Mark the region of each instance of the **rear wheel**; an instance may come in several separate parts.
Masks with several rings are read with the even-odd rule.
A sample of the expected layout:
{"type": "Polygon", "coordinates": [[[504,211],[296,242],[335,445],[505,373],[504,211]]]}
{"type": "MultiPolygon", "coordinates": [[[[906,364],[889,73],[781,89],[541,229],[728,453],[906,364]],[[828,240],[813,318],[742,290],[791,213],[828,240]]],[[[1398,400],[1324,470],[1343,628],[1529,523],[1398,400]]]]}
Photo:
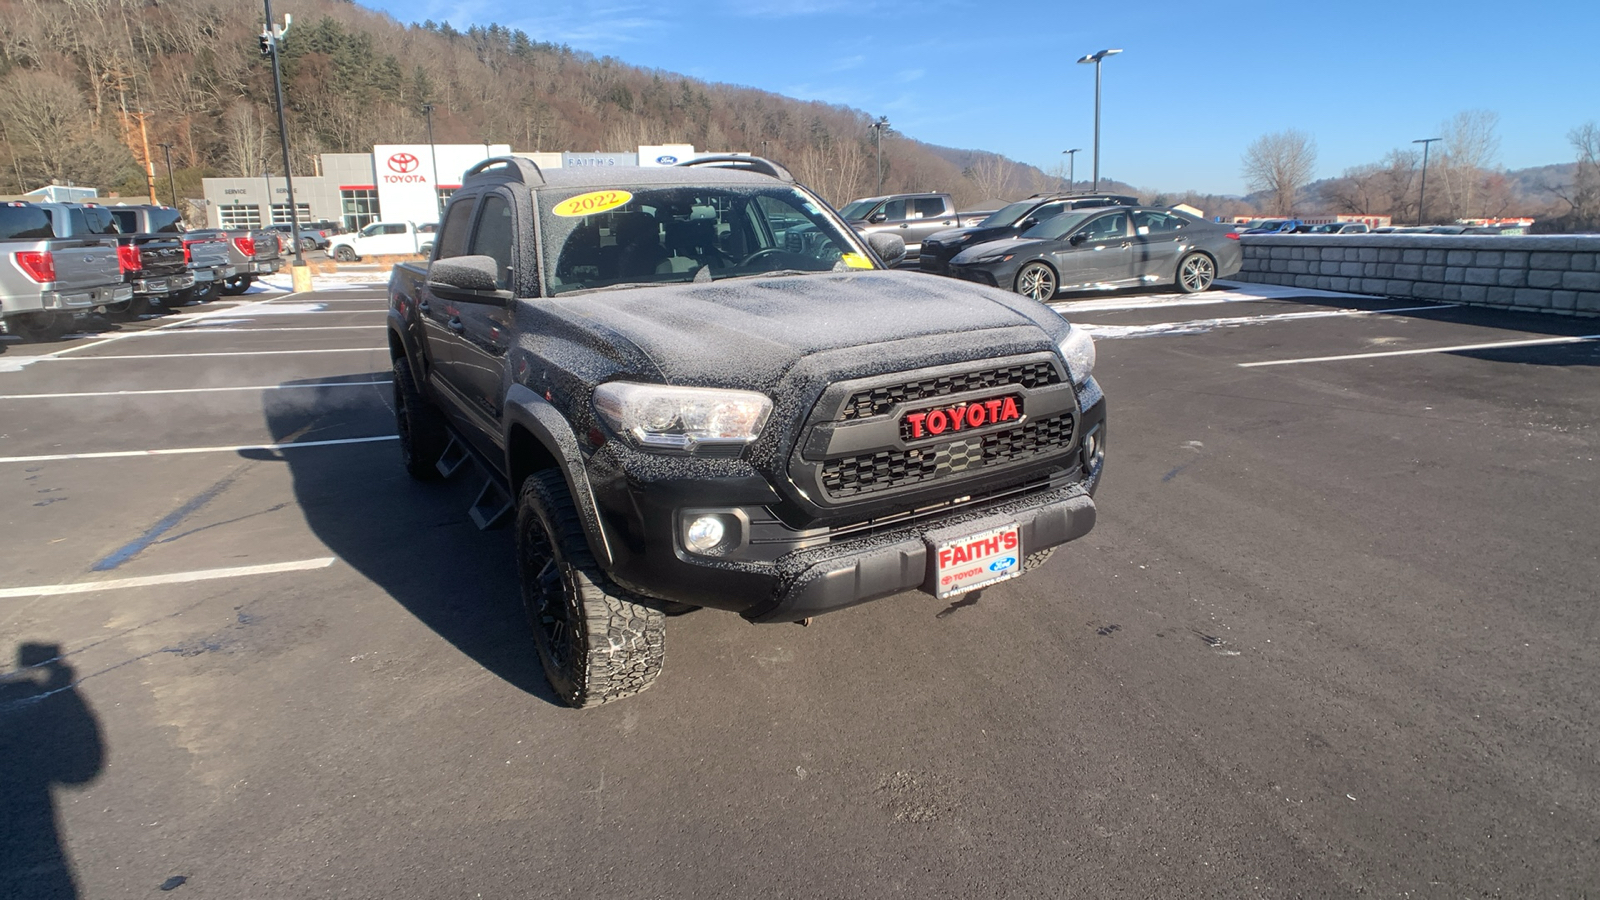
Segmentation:
{"type": "Polygon", "coordinates": [[[1176,277],[1177,286],[1183,293],[1197,293],[1207,291],[1215,281],[1215,264],[1209,256],[1198,252],[1189,254],[1180,261],[1176,277]]]}
{"type": "Polygon", "coordinates": [[[449,438],[442,415],[417,389],[408,361],[403,356],[393,363],[393,386],[397,429],[403,462],[407,472],[415,479],[425,481],[438,480],[441,476],[436,465],[448,446],[449,438]]]}
{"type": "Polygon", "coordinates": [[[230,296],[241,295],[248,291],[254,279],[247,275],[237,275],[225,279],[221,288],[221,293],[230,296]]]}
{"type": "Polygon", "coordinates": [[[71,312],[48,310],[15,315],[7,320],[7,327],[15,334],[30,342],[52,342],[60,339],[71,329],[74,319],[71,312]]]}
{"type": "Polygon", "coordinates": [[[189,288],[167,294],[161,298],[161,302],[162,306],[169,309],[173,309],[182,306],[195,299],[195,288],[189,288]]]}
{"type": "Polygon", "coordinates": [[[1024,265],[1016,277],[1015,291],[1039,302],[1050,300],[1055,294],[1057,285],[1057,275],[1050,266],[1042,262],[1035,261],[1024,265]]]}
{"type": "Polygon", "coordinates": [[[214,300],[220,295],[220,287],[219,283],[215,281],[211,281],[202,286],[197,286],[194,290],[194,295],[193,299],[199,302],[209,302],[214,300]]]}
{"type": "Polygon", "coordinates": [[[566,703],[577,708],[591,707],[639,693],[651,686],[661,671],[664,657],[665,614],[644,605],[610,580],[594,560],[565,479],[557,469],[533,473],[524,483],[517,504],[517,550],[522,596],[541,662],[550,684],[566,703]]]}
{"type": "Polygon", "coordinates": [[[299,245],[302,252],[308,252],[314,250],[316,247],[316,241],[308,237],[302,237],[300,240],[299,245]]]}

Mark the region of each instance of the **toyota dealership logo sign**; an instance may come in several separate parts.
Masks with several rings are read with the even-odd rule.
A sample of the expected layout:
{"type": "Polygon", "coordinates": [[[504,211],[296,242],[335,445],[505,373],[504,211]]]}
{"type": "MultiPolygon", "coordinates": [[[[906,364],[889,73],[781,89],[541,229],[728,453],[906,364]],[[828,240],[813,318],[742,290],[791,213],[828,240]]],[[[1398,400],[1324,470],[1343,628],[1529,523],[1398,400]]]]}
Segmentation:
{"type": "Polygon", "coordinates": [[[417,170],[420,168],[420,158],[413,153],[401,151],[392,154],[387,158],[386,165],[392,174],[384,173],[382,179],[384,183],[393,185],[404,184],[428,184],[429,178],[417,170]]]}

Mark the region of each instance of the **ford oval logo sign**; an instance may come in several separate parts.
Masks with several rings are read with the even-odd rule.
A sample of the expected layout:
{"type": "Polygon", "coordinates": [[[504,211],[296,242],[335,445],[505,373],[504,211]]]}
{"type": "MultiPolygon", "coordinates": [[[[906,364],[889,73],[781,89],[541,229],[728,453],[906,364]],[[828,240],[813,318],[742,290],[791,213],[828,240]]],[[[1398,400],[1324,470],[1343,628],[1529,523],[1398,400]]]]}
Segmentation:
{"type": "Polygon", "coordinates": [[[670,155],[657,156],[655,162],[663,166],[672,166],[678,163],[677,157],[670,155]]]}
{"type": "Polygon", "coordinates": [[[1017,562],[1016,557],[1005,557],[990,564],[987,568],[992,572],[1003,572],[1015,566],[1017,562]]]}

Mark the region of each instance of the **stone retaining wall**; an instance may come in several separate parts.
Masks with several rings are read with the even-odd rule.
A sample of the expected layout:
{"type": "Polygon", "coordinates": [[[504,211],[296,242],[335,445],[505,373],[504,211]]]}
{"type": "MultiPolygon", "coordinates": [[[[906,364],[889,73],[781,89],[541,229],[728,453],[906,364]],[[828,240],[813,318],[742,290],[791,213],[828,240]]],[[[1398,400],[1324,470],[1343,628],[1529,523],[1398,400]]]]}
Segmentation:
{"type": "Polygon", "coordinates": [[[1600,236],[1474,236],[1373,234],[1369,235],[1263,235],[1242,237],[1244,261],[1237,280],[1315,289],[1373,294],[1394,298],[1452,302],[1508,309],[1588,316],[1600,315],[1600,236]]]}

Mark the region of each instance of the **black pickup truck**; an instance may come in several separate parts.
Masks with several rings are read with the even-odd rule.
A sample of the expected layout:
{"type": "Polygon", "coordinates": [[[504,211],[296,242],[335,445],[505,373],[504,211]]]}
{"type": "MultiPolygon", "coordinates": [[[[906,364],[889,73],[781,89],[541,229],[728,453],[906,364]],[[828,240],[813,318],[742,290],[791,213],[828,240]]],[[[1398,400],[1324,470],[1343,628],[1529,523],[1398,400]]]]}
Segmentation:
{"type": "Polygon", "coordinates": [[[447,207],[432,262],[394,267],[387,323],[404,466],[418,479],[446,477],[471,459],[487,478],[471,514],[481,527],[514,520],[524,603],[548,680],[571,706],[591,706],[644,690],[660,672],[666,615],[698,606],[734,611],[755,622],[793,622],[869,600],[918,589],[947,602],[1022,573],[1092,528],[1105,443],[1105,402],[1092,373],[1095,349],[1088,335],[1045,306],[1010,292],[885,268],[905,253],[897,235],[860,236],[780,166],[757,158],[727,156],[658,169],[541,171],[527,159],[497,158],[473,165],[447,207]],[[785,240],[798,227],[808,240],[785,240]]]}

